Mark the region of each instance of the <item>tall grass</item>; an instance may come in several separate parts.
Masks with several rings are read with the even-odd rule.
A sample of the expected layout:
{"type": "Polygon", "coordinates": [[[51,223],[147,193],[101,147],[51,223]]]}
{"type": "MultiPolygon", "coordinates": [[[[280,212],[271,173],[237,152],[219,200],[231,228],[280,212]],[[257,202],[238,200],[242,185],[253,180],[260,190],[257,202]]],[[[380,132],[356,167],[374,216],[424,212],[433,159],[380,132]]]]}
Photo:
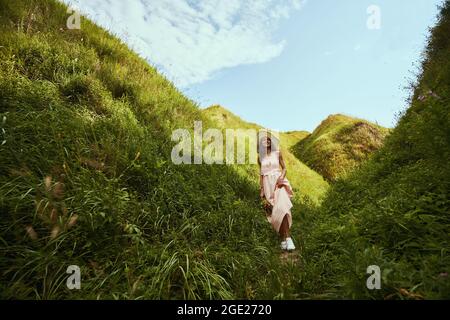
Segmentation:
{"type": "Polygon", "coordinates": [[[442,8],[438,25],[432,30],[419,78],[412,86],[410,106],[400,119],[397,126],[387,138],[383,147],[359,169],[340,179],[331,187],[320,208],[312,211],[313,221],[309,221],[305,235],[305,272],[318,280],[311,289],[320,294],[326,292],[335,297],[374,299],[450,299],[450,279],[448,275],[450,266],[450,167],[449,163],[450,155],[450,59],[450,2],[446,1],[442,8]],[[365,287],[366,269],[369,265],[379,265],[382,272],[382,290],[369,290],[365,287]]]}
{"type": "Polygon", "coordinates": [[[66,30],[65,25],[67,17],[65,6],[56,1],[14,1],[0,0],[0,118],[1,124],[0,169],[0,269],[1,275],[0,292],[1,298],[38,299],[209,299],[294,297],[295,293],[288,283],[299,274],[286,272],[293,266],[278,260],[278,242],[259,205],[256,178],[232,167],[175,165],[170,160],[171,142],[170,135],[174,128],[191,128],[194,120],[203,120],[205,127],[214,123],[204,117],[196,105],[178,92],[175,87],[117,39],[83,18],[81,30],[66,30]],[[77,264],[81,269],[81,290],[69,290],[65,284],[67,278],[66,267],[77,264]]]}
{"type": "MultiPolygon", "coordinates": [[[[328,185],[321,177],[298,161],[289,164],[291,181],[305,197],[295,198],[293,236],[299,249],[297,256],[280,259],[279,243],[260,206],[255,168],[214,165],[174,165],[170,160],[172,129],[191,128],[194,120],[203,120],[204,128],[221,125],[210,118],[144,61],[113,36],[83,18],[81,30],[65,30],[66,7],[55,0],[0,0],[0,274],[0,297],[10,299],[200,299],[378,298],[449,298],[450,287],[448,275],[449,257],[449,111],[449,1],[445,3],[439,25],[433,30],[420,78],[414,88],[411,105],[381,149],[361,168],[336,182],[329,190],[321,206],[318,200],[328,185]],[[382,291],[369,291],[365,286],[366,266],[378,263],[383,272],[382,291]],[[81,290],[69,290],[65,284],[69,264],[81,267],[81,290]]],[[[302,136],[287,135],[283,138],[290,145],[302,136]]]]}

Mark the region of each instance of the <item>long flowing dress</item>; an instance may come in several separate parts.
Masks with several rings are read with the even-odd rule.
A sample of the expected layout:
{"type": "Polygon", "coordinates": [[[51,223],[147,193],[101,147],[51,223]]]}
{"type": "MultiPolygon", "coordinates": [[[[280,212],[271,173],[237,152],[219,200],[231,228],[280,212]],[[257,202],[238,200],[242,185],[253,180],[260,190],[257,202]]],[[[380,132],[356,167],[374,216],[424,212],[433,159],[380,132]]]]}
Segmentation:
{"type": "Polygon", "coordinates": [[[279,232],[280,226],[286,214],[288,218],[289,229],[291,228],[292,220],[291,210],[292,206],[291,197],[293,196],[293,192],[290,183],[285,177],[282,182],[282,187],[276,187],[276,183],[282,172],[281,172],[279,160],[279,151],[272,151],[261,159],[261,169],[260,173],[263,177],[263,188],[265,197],[272,206],[272,214],[267,216],[267,220],[271,223],[275,231],[279,232]]]}

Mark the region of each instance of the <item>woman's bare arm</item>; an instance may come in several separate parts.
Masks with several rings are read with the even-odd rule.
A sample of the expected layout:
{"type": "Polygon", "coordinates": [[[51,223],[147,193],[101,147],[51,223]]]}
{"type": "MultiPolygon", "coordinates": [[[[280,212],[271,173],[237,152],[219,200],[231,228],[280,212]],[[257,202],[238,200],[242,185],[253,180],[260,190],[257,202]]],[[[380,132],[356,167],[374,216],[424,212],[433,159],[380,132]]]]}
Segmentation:
{"type": "MultiPolygon", "coordinates": [[[[263,184],[263,177],[260,173],[259,177],[261,178],[259,178],[260,188],[260,196],[263,197],[264,197],[263,184]]],[[[259,156],[258,157],[258,162],[259,168],[261,168],[261,164],[259,156]]]]}
{"type": "Polygon", "coordinates": [[[280,179],[284,179],[286,176],[287,171],[286,167],[281,151],[279,153],[279,162],[282,169],[282,172],[280,176],[280,179]]]}

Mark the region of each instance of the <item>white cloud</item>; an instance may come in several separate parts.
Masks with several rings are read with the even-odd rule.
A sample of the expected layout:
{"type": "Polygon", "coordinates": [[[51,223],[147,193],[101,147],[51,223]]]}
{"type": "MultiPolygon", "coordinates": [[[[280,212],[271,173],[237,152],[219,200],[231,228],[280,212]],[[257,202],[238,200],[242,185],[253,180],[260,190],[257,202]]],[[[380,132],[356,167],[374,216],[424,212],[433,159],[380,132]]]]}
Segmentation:
{"type": "Polygon", "coordinates": [[[128,0],[62,0],[76,6],[93,20],[121,37],[136,51],[165,73],[167,77],[182,87],[207,80],[220,70],[240,65],[266,62],[281,54],[285,44],[283,40],[274,41],[274,34],[281,19],[289,18],[291,10],[300,10],[307,0],[207,0],[128,0]]]}

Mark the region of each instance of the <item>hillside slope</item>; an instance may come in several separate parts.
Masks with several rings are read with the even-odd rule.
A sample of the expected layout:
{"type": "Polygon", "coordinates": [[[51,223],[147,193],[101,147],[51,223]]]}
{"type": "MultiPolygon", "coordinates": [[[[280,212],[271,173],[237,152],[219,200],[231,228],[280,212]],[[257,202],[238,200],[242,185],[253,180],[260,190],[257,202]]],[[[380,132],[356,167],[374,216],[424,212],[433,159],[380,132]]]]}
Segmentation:
{"type": "MultiPolygon", "coordinates": [[[[254,166],[174,165],[171,160],[173,129],[188,128],[191,132],[194,120],[202,120],[204,128],[221,126],[220,119],[211,119],[155,70],[117,39],[83,17],[81,30],[66,30],[67,8],[56,0],[0,0],[0,299],[195,299],[378,298],[449,298],[450,167],[450,111],[450,5],[447,1],[438,27],[433,30],[422,71],[411,100],[411,106],[380,150],[359,169],[333,184],[321,207],[305,199],[295,199],[293,236],[299,249],[301,260],[279,260],[278,239],[265,219],[260,204],[254,166]],[[366,287],[366,267],[379,264],[383,274],[381,290],[368,291],[366,287]],[[81,268],[81,291],[66,288],[67,269],[72,264],[81,268]]],[[[294,182],[305,195],[311,190],[319,197],[328,185],[315,173],[295,159],[287,166],[305,174],[301,181],[294,182]]],[[[288,148],[302,138],[302,133],[287,133],[281,140],[288,148]]]]}
{"type": "Polygon", "coordinates": [[[367,121],[339,114],[331,115],[326,119],[309,135],[293,146],[291,150],[299,159],[319,173],[329,181],[334,181],[339,177],[343,176],[354,169],[361,163],[367,159],[372,153],[381,147],[384,139],[388,133],[387,129],[371,123],[367,121]]]}
{"type": "Polygon", "coordinates": [[[305,232],[307,245],[304,254],[306,271],[310,278],[320,279],[311,290],[321,293],[329,292],[328,296],[356,298],[383,299],[450,299],[450,89],[450,1],[446,1],[441,13],[438,24],[432,31],[422,65],[421,74],[413,87],[409,109],[403,114],[396,127],[386,139],[383,147],[363,166],[332,186],[320,209],[309,213],[308,228],[305,232]],[[371,265],[379,265],[382,275],[381,290],[368,290],[366,286],[367,267],[371,265]]]}
{"type": "Polygon", "coordinates": [[[0,166],[0,297],[4,299],[132,299],[291,298],[297,295],[288,283],[299,282],[299,274],[289,271],[298,269],[297,262],[283,263],[278,258],[278,239],[267,222],[258,197],[258,186],[254,178],[232,166],[204,165],[176,165],[171,162],[171,134],[174,129],[189,128],[191,132],[194,120],[202,120],[205,128],[213,126],[192,101],[188,100],[169,82],[116,38],[84,18],[80,30],[66,30],[67,8],[55,0],[0,0],[0,121],[1,125],[0,166]],[[66,286],[68,265],[78,265],[81,271],[81,290],[69,290],[66,286]]]}
{"type": "MultiPolygon", "coordinates": [[[[280,132],[280,145],[287,167],[287,177],[290,181],[293,187],[295,197],[304,198],[308,198],[317,204],[327,189],[328,185],[321,176],[301,162],[290,152],[289,148],[293,145],[297,143],[309,133],[302,131],[295,131],[286,133],[280,132]]],[[[259,131],[264,128],[257,124],[246,122],[225,108],[216,105],[205,109],[202,112],[220,126],[220,128],[237,129],[254,129],[259,131]]],[[[252,166],[251,170],[256,180],[258,176],[258,170],[257,166],[252,166]]]]}

